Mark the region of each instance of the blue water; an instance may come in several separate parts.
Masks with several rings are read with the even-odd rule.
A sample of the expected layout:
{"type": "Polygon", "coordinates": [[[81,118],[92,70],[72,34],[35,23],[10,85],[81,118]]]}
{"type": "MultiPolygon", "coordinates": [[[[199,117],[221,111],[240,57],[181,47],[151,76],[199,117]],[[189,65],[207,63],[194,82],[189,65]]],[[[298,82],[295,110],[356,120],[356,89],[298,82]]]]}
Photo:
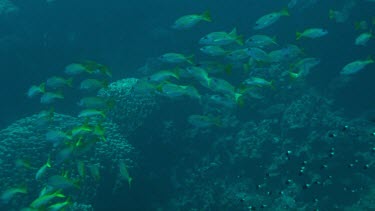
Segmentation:
{"type": "MultiPolygon", "coordinates": [[[[306,0],[306,6],[300,0],[294,8],[289,8],[290,16],[283,17],[270,27],[257,31],[252,29],[256,20],[263,15],[286,8],[289,1],[256,0],[156,1],[133,1],[57,0],[49,3],[41,0],[35,1],[9,0],[18,10],[0,14],[0,129],[5,128],[18,120],[35,114],[46,108],[38,99],[28,99],[26,93],[30,86],[39,84],[52,76],[62,76],[64,69],[68,64],[85,60],[92,60],[108,67],[114,75],[109,79],[110,83],[126,78],[144,78],[164,68],[157,58],[164,53],[175,52],[187,55],[194,54],[196,63],[213,58],[199,52],[199,39],[210,32],[237,30],[245,39],[256,33],[275,36],[279,45],[271,50],[279,49],[289,44],[295,44],[303,50],[303,57],[317,57],[322,62],[305,78],[297,83],[281,81],[282,76],[271,78],[276,84],[274,90],[266,88],[263,100],[249,99],[244,105],[229,112],[218,112],[221,108],[213,108],[189,98],[157,100],[158,108],[144,119],[142,125],[130,134],[123,134],[134,148],[135,154],[130,170],[135,182],[130,189],[122,187],[117,193],[112,191],[117,172],[106,169],[96,189],[97,194],[90,203],[97,210],[251,210],[251,206],[261,210],[326,210],[350,208],[357,210],[375,208],[375,202],[369,199],[374,195],[373,136],[375,119],[374,72],[375,64],[371,64],[345,81],[340,74],[342,67],[355,60],[375,57],[375,39],[371,38],[366,46],[356,46],[353,41],[362,32],[373,32],[375,3],[363,0],[350,0],[322,1],[306,0]],[[286,119],[285,109],[305,96],[313,96],[312,100],[299,107],[310,115],[305,121],[311,122],[297,129],[291,129],[281,123],[286,119]],[[233,116],[237,125],[230,127],[196,128],[187,121],[191,114],[213,115],[223,119],[233,116]],[[183,15],[200,13],[210,10],[213,21],[200,23],[188,30],[177,30],[170,28],[175,20],[183,15]],[[320,38],[296,41],[295,34],[311,27],[320,27],[329,30],[328,35],[320,38]],[[328,19],[329,9],[339,10],[349,3],[354,5],[348,12],[348,19],[341,23],[328,19]],[[273,105],[284,105],[282,110],[271,115],[266,109],[273,105]],[[356,29],[355,22],[366,21],[368,25],[367,29],[356,29]],[[245,156],[241,154],[244,149],[257,151],[257,156],[245,156]],[[301,166],[306,166],[306,174],[298,175],[301,166]],[[285,183],[289,178],[293,181],[289,187],[285,183]],[[289,149],[293,152],[290,157],[285,154],[289,149]],[[238,140],[247,139],[246,144],[238,140]],[[313,187],[304,188],[307,183],[313,187]]],[[[80,109],[76,104],[82,95],[75,90],[65,90],[64,100],[53,105],[56,112],[76,116],[80,109]]],[[[230,74],[221,73],[216,76],[239,86],[247,76],[237,65],[230,74]]],[[[203,96],[213,94],[192,79],[182,79],[184,85],[194,85],[203,96]]],[[[39,151],[41,157],[37,165],[44,163],[47,155],[53,151],[39,151]]],[[[0,208],[6,210],[20,210],[13,202],[0,208]]],[[[30,189],[27,195],[34,199],[40,190],[30,189]]],[[[30,199],[15,198],[24,205],[30,204],[30,199]]],[[[78,198],[73,194],[73,202],[81,203],[78,198]]],[[[218,62],[229,63],[227,59],[217,59],[218,62]]]]}

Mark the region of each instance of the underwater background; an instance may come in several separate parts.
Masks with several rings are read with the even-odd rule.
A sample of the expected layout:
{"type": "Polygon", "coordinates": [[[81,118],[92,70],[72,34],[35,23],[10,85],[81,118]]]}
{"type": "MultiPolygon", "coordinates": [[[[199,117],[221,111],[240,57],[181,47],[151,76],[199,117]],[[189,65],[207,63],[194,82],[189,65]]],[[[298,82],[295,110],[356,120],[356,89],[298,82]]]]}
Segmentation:
{"type": "Polygon", "coordinates": [[[0,210],[353,210],[375,210],[375,85],[374,54],[375,0],[262,0],[149,1],[41,0],[34,1],[16,0],[0,0],[0,63],[1,67],[0,88],[0,189],[1,195],[0,210]],[[268,35],[273,41],[267,45],[250,43],[250,38],[255,34],[268,35]],[[224,52],[219,56],[204,52],[203,46],[213,46],[224,52]],[[229,43],[217,44],[215,39],[210,39],[213,32],[224,32],[216,36],[229,43]],[[193,24],[184,28],[178,21],[182,16],[197,14],[181,24],[193,24]],[[300,39],[296,33],[312,28],[316,30],[300,39]],[[81,83],[88,79],[95,79],[95,84],[90,83],[88,88],[81,83]],[[265,27],[260,29],[254,27],[258,22],[265,27]],[[203,38],[209,39],[211,43],[202,43],[203,38]]]}

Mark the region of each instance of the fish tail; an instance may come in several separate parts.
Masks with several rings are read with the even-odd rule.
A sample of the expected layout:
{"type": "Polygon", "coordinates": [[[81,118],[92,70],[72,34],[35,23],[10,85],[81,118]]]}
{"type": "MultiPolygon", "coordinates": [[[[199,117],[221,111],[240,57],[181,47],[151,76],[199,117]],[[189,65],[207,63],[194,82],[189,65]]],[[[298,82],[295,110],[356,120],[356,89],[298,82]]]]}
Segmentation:
{"type": "Polygon", "coordinates": [[[300,32],[296,32],[296,40],[300,40],[302,37],[302,33],[300,32]]]}
{"type": "Polygon", "coordinates": [[[73,78],[70,78],[66,80],[66,84],[70,87],[74,86],[73,85],[73,78]]]}
{"type": "Polygon", "coordinates": [[[282,16],[290,16],[289,12],[287,8],[285,8],[281,10],[280,13],[282,16]]]}
{"type": "Polygon", "coordinates": [[[334,10],[330,9],[329,12],[329,19],[334,19],[335,15],[335,14],[334,10]]]}
{"type": "Polygon", "coordinates": [[[237,30],[235,26],[229,34],[231,37],[237,37],[237,30]]]}
{"type": "Polygon", "coordinates": [[[240,45],[244,45],[244,40],[243,35],[238,35],[236,38],[236,42],[240,45]]]}
{"type": "Polygon", "coordinates": [[[186,61],[190,64],[194,64],[194,54],[191,55],[186,57],[186,61]]]}
{"type": "Polygon", "coordinates": [[[288,72],[291,79],[293,79],[293,80],[298,78],[300,76],[298,75],[300,74],[296,73],[290,71],[288,72]]]}
{"type": "Polygon", "coordinates": [[[44,82],[40,84],[39,87],[40,91],[43,93],[45,93],[45,82],[44,82]]]}
{"type": "Polygon", "coordinates": [[[51,168],[51,159],[49,154],[46,164],[46,166],[49,168],[51,168]]]}
{"type": "Polygon", "coordinates": [[[212,22],[212,20],[210,12],[208,10],[204,12],[204,14],[203,12],[201,16],[203,20],[208,22],[212,22]]]}
{"type": "Polygon", "coordinates": [[[240,107],[243,107],[245,104],[244,95],[238,95],[240,96],[236,97],[235,102],[236,100],[236,104],[240,107]]]}
{"type": "Polygon", "coordinates": [[[224,67],[224,70],[229,76],[232,72],[232,66],[233,65],[229,64],[224,67]]]}

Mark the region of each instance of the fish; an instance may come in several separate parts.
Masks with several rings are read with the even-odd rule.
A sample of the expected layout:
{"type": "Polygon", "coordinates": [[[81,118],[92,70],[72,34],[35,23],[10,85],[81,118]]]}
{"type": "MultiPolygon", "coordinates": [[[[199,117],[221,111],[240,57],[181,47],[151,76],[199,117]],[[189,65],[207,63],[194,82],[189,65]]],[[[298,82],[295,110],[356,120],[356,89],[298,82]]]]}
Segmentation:
{"type": "Polygon", "coordinates": [[[268,81],[265,79],[258,77],[252,77],[250,78],[245,80],[244,83],[244,84],[249,85],[253,85],[261,87],[266,86],[274,87],[274,82],[273,80],[269,81],[268,81]]]}
{"type": "Polygon", "coordinates": [[[209,103],[222,107],[226,107],[227,108],[232,109],[236,107],[236,103],[233,99],[233,98],[229,96],[215,95],[210,95],[207,99],[209,103]]]}
{"type": "Polygon", "coordinates": [[[186,68],[187,72],[190,74],[202,84],[203,86],[208,87],[210,82],[210,79],[207,72],[204,68],[197,66],[190,66],[186,68]]]}
{"type": "Polygon", "coordinates": [[[40,85],[34,85],[29,88],[27,92],[27,96],[30,98],[32,98],[40,94],[46,93],[45,92],[45,83],[41,83],[40,85]]]}
{"type": "Polygon", "coordinates": [[[187,29],[191,28],[197,24],[202,21],[210,22],[212,21],[211,16],[209,11],[206,11],[201,14],[196,14],[186,15],[181,17],[176,20],[172,26],[173,29],[178,29],[180,30],[187,29]]]}
{"type": "Polygon", "coordinates": [[[162,70],[155,73],[148,77],[148,80],[152,82],[162,82],[172,78],[174,78],[178,80],[181,77],[178,74],[178,68],[170,70],[162,70]]]}
{"type": "Polygon", "coordinates": [[[81,111],[78,115],[79,118],[86,117],[84,118],[96,116],[101,116],[102,118],[106,118],[105,112],[101,110],[93,109],[85,109],[81,111]]]}
{"type": "Polygon", "coordinates": [[[277,46],[276,38],[273,37],[273,38],[266,35],[257,34],[252,36],[245,41],[245,45],[251,47],[255,47],[262,48],[268,46],[274,45],[277,46]]]}
{"type": "Polygon", "coordinates": [[[195,87],[189,85],[189,86],[178,85],[170,83],[165,83],[167,84],[163,84],[159,89],[160,89],[160,94],[161,94],[168,97],[173,98],[184,96],[191,96],[189,97],[200,99],[201,97],[199,93],[196,89],[195,87]]]}
{"type": "Polygon", "coordinates": [[[246,59],[250,56],[248,52],[250,50],[247,48],[241,48],[243,49],[239,49],[232,51],[226,55],[226,59],[227,58],[233,61],[238,61],[246,59]]]}
{"type": "Polygon", "coordinates": [[[80,160],[78,161],[77,162],[77,170],[79,174],[80,177],[84,178],[86,174],[85,173],[85,165],[84,161],[80,160]]]}
{"type": "Polygon", "coordinates": [[[69,206],[71,206],[72,203],[71,202],[69,197],[66,201],[62,202],[55,203],[47,207],[47,210],[50,211],[59,211],[64,209],[69,206]]]}
{"type": "Polygon", "coordinates": [[[30,207],[33,208],[37,209],[42,207],[47,204],[52,200],[56,198],[65,198],[66,196],[60,192],[62,191],[60,190],[55,191],[57,192],[45,194],[41,196],[40,196],[36,199],[30,204],[30,207]]]}
{"type": "Polygon", "coordinates": [[[284,62],[289,61],[303,54],[302,50],[297,46],[296,45],[288,44],[287,46],[281,49],[276,50],[272,51],[268,54],[272,59],[273,62],[284,62]]]}
{"type": "Polygon", "coordinates": [[[358,73],[359,71],[363,69],[368,65],[374,63],[374,60],[371,58],[369,58],[365,60],[357,60],[352,62],[348,64],[343,67],[340,73],[342,75],[350,75],[358,73]]]}
{"type": "Polygon", "coordinates": [[[263,50],[262,49],[253,47],[254,48],[249,48],[247,51],[248,55],[255,59],[256,61],[261,62],[270,62],[272,61],[272,57],[270,57],[268,53],[263,50]]]}
{"type": "Polygon", "coordinates": [[[68,87],[72,87],[73,79],[73,78],[66,79],[62,77],[53,76],[53,77],[48,78],[46,82],[46,86],[53,89],[61,88],[66,86],[68,87]]]}
{"type": "Polygon", "coordinates": [[[47,182],[47,186],[48,185],[55,188],[56,189],[70,189],[75,188],[79,189],[79,187],[77,183],[79,181],[73,181],[69,179],[68,179],[66,175],[63,176],[59,175],[54,175],[50,177],[49,177],[47,182]]]}
{"type": "Polygon", "coordinates": [[[222,94],[230,96],[235,96],[235,87],[225,80],[224,79],[216,78],[211,78],[210,86],[209,87],[212,91],[221,93],[222,94]]]}
{"type": "Polygon", "coordinates": [[[192,125],[198,128],[205,128],[213,126],[218,126],[219,128],[222,124],[220,118],[216,117],[216,118],[211,116],[201,115],[190,115],[188,118],[188,122],[192,125]]]}
{"type": "Polygon", "coordinates": [[[208,46],[204,46],[200,48],[200,52],[201,51],[206,54],[212,56],[223,56],[227,54],[228,52],[228,51],[224,49],[220,46],[216,45],[206,45],[208,46]]]}
{"type": "Polygon", "coordinates": [[[256,22],[253,28],[255,30],[259,30],[267,27],[273,24],[283,16],[289,16],[289,13],[287,9],[283,9],[283,10],[277,12],[273,12],[265,15],[259,18],[256,22]]]}
{"type": "Polygon", "coordinates": [[[373,34],[369,32],[365,32],[361,34],[355,39],[355,45],[357,45],[366,46],[368,42],[372,37],[373,39],[373,34]]]}
{"type": "Polygon", "coordinates": [[[129,188],[130,190],[131,186],[133,179],[130,175],[128,171],[128,170],[127,166],[123,160],[122,159],[119,163],[119,169],[121,178],[127,181],[128,183],[129,188]]]}
{"type": "Polygon", "coordinates": [[[93,79],[89,78],[84,80],[80,83],[79,89],[85,91],[95,91],[102,88],[107,88],[108,86],[108,81],[104,80],[93,79]]]}
{"type": "Polygon", "coordinates": [[[49,104],[53,103],[58,99],[64,99],[64,98],[63,94],[59,93],[51,92],[46,92],[41,96],[40,101],[43,104],[49,104]]]}
{"type": "Polygon", "coordinates": [[[243,45],[243,36],[239,35],[237,35],[237,29],[235,28],[233,28],[231,32],[228,33],[224,31],[214,32],[212,32],[206,35],[199,40],[199,44],[208,45],[227,45],[232,43],[236,43],[240,45],[243,45]]]}
{"type": "Polygon", "coordinates": [[[50,161],[50,156],[49,156],[46,163],[42,166],[40,167],[35,176],[35,179],[38,180],[44,175],[47,169],[52,167],[50,161]]]}
{"type": "Polygon", "coordinates": [[[326,29],[318,28],[311,28],[307,29],[302,32],[296,32],[296,40],[300,40],[302,38],[311,38],[313,39],[322,37],[328,34],[328,31],[326,29]]]}
{"type": "Polygon", "coordinates": [[[68,133],[70,133],[72,137],[76,137],[79,136],[92,132],[93,129],[89,126],[87,122],[86,122],[83,124],[75,127],[68,133]]]}
{"type": "Polygon", "coordinates": [[[108,77],[112,77],[112,74],[108,67],[102,64],[100,64],[94,61],[86,60],[82,62],[81,63],[85,69],[86,69],[88,73],[92,74],[103,75],[108,77]]]}
{"type": "Polygon", "coordinates": [[[1,195],[0,198],[3,203],[8,203],[15,195],[20,194],[27,194],[27,187],[25,186],[22,186],[18,187],[14,187],[6,189],[1,195]]]}
{"type": "Polygon", "coordinates": [[[319,64],[320,64],[320,60],[321,59],[309,57],[311,58],[305,58],[300,60],[294,65],[293,70],[290,74],[292,78],[304,77],[308,75],[311,69],[319,64]]]}
{"type": "Polygon", "coordinates": [[[77,63],[73,63],[68,65],[65,67],[64,73],[68,75],[73,75],[71,76],[78,75],[84,73],[91,73],[83,64],[77,63]]]}
{"type": "Polygon", "coordinates": [[[62,131],[58,130],[49,130],[46,134],[45,136],[47,141],[53,143],[53,146],[56,147],[60,145],[62,143],[66,141],[72,140],[72,137],[66,133],[62,131]]]}
{"type": "Polygon", "coordinates": [[[100,164],[93,164],[89,166],[89,168],[91,175],[95,180],[95,181],[99,181],[101,179],[100,170],[100,164]]]}
{"type": "Polygon", "coordinates": [[[193,57],[194,59],[194,55],[186,56],[182,54],[178,53],[166,53],[159,57],[160,60],[166,63],[170,63],[174,64],[179,63],[185,63],[194,64],[193,57]]]}

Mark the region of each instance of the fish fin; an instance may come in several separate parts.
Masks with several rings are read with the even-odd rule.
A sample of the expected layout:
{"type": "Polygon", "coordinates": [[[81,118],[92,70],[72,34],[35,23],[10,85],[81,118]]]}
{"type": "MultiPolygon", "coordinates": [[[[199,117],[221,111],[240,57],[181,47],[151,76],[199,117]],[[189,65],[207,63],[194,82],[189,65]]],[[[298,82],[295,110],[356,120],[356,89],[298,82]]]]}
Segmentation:
{"type": "Polygon", "coordinates": [[[282,16],[290,16],[289,12],[287,8],[285,8],[281,10],[280,13],[282,16]]]}
{"type": "Polygon", "coordinates": [[[291,71],[288,71],[288,73],[290,77],[290,79],[294,80],[298,78],[299,78],[299,74],[291,71]]]}
{"type": "Polygon", "coordinates": [[[355,28],[356,30],[360,30],[361,28],[361,24],[358,20],[356,23],[355,21],[355,28]]]}
{"type": "Polygon", "coordinates": [[[45,85],[46,85],[44,81],[43,84],[42,82],[39,86],[39,90],[40,89],[42,93],[45,93],[45,85]]]}
{"type": "Polygon", "coordinates": [[[201,14],[202,19],[208,22],[212,22],[212,20],[210,12],[208,10],[206,11],[201,14]]]}
{"type": "Polygon", "coordinates": [[[66,84],[70,87],[74,86],[73,85],[73,78],[70,78],[66,80],[66,84]]]}
{"type": "Polygon", "coordinates": [[[275,80],[271,80],[270,82],[270,86],[272,90],[276,90],[275,84],[275,80]]]}
{"type": "Polygon", "coordinates": [[[366,59],[366,61],[370,63],[374,63],[374,60],[370,54],[366,59]]]}
{"type": "Polygon", "coordinates": [[[237,37],[237,30],[235,26],[229,34],[229,35],[233,37],[237,37]]]}
{"type": "Polygon", "coordinates": [[[330,9],[329,12],[329,18],[330,20],[334,19],[334,15],[335,17],[334,12],[335,14],[334,10],[330,9]]]}
{"type": "Polygon", "coordinates": [[[240,35],[236,36],[236,43],[238,43],[240,45],[244,45],[244,39],[243,35],[240,35]]]}
{"type": "Polygon", "coordinates": [[[49,155],[47,160],[46,165],[48,168],[51,168],[51,156],[49,155]]]}
{"type": "Polygon", "coordinates": [[[232,65],[230,64],[226,65],[225,64],[224,70],[226,74],[230,75],[232,72],[232,65]]]}
{"type": "Polygon", "coordinates": [[[271,39],[273,44],[274,43],[275,45],[279,45],[277,42],[277,37],[275,36],[274,35],[271,39]]]}
{"type": "Polygon", "coordinates": [[[194,54],[191,55],[186,57],[187,62],[190,64],[194,64],[194,54]]]}
{"type": "Polygon", "coordinates": [[[296,32],[296,40],[300,40],[302,37],[302,33],[300,32],[296,32]]]}

